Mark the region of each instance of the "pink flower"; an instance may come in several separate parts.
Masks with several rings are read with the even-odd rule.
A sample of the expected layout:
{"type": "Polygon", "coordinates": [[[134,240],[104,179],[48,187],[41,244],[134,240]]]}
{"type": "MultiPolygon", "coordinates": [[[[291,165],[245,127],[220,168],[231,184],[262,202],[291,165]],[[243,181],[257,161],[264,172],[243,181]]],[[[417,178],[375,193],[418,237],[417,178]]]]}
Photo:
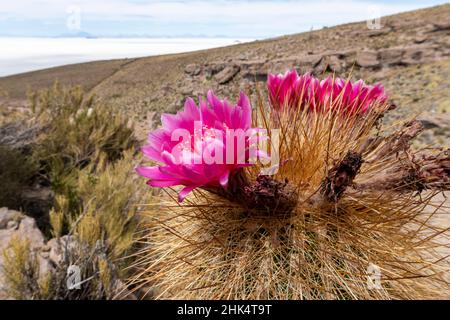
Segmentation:
{"type": "Polygon", "coordinates": [[[269,94],[269,98],[270,102],[275,109],[282,109],[287,106],[292,107],[300,106],[307,100],[308,90],[310,88],[315,88],[319,84],[317,79],[307,73],[301,76],[299,76],[295,70],[287,71],[284,75],[280,74],[277,75],[269,74],[267,83],[269,94]]]}
{"type": "Polygon", "coordinates": [[[365,84],[363,80],[355,82],[348,81],[342,78],[335,78],[329,77],[321,81],[308,73],[300,76],[293,70],[279,75],[268,74],[268,87],[270,103],[275,110],[281,110],[285,108],[296,108],[320,111],[330,108],[346,113],[365,113],[373,106],[382,105],[386,103],[388,98],[383,86],[380,83],[373,86],[365,84]]]}
{"type": "Polygon", "coordinates": [[[149,144],[142,148],[143,155],[162,164],[150,167],[142,166],[137,168],[137,173],[149,179],[148,185],[158,187],[164,187],[180,185],[184,186],[179,195],[180,202],[194,189],[199,187],[218,188],[226,188],[231,174],[241,168],[252,164],[251,159],[264,155],[256,147],[258,130],[251,127],[252,117],[252,112],[249,100],[242,92],[235,107],[226,100],[219,100],[211,90],[207,95],[207,101],[201,99],[198,107],[191,97],[186,100],[184,109],[175,115],[165,114],[161,115],[162,128],[151,132],[149,136],[149,144]]]}

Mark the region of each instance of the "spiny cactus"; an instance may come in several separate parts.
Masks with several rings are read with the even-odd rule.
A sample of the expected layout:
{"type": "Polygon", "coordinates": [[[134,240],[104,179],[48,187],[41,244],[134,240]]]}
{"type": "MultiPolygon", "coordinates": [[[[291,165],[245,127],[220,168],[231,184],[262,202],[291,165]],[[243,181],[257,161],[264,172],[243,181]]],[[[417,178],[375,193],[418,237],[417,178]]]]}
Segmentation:
{"type": "Polygon", "coordinates": [[[157,203],[149,204],[145,214],[147,228],[141,243],[147,244],[135,266],[137,270],[130,283],[137,288],[150,288],[155,298],[204,299],[394,299],[449,298],[448,264],[440,251],[449,247],[435,240],[449,231],[433,223],[435,216],[449,212],[443,203],[433,203],[436,192],[449,189],[449,154],[446,150],[412,151],[409,142],[423,129],[418,121],[409,121],[389,134],[382,128],[380,119],[391,107],[382,86],[369,86],[362,83],[330,78],[320,81],[308,75],[300,77],[294,72],[269,78],[269,109],[260,98],[251,126],[244,121],[247,116],[240,103],[235,107],[208,94],[208,103],[201,101],[199,108],[189,99],[184,110],[175,116],[163,116],[163,128],[153,133],[150,146],[144,149],[144,154],[164,165],[139,168],[138,172],[150,179],[149,185],[163,187],[168,192],[157,203]],[[280,161],[268,169],[262,166],[269,154],[251,151],[251,139],[240,152],[247,165],[238,167],[236,156],[228,165],[228,172],[217,175],[217,164],[192,163],[215,154],[209,146],[228,146],[222,136],[204,136],[197,141],[191,129],[192,147],[187,151],[185,141],[180,142],[185,153],[170,152],[179,146],[179,139],[169,143],[170,133],[179,128],[193,128],[195,120],[215,132],[243,127],[254,132],[266,132],[256,142],[268,137],[271,157],[278,154],[280,161]],[[185,186],[178,198],[174,195],[176,184],[185,186]],[[259,155],[260,163],[250,161],[252,155],[259,155]]]}

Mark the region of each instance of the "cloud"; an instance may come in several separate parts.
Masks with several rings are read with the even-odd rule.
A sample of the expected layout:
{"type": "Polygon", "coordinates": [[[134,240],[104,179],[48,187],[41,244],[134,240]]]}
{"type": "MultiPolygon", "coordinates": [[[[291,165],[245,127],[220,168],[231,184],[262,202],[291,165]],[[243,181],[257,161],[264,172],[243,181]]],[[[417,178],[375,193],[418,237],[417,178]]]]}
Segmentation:
{"type": "MultiPolygon", "coordinates": [[[[147,23],[148,29],[154,28],[174,32],[177,27],[183,32],[199,31],[202,26],[205,34],[226,32],[240,30],[246,34],[248,30],[259,35],[264,34],[273,35],[283,33],[291,33],[301,31],[312,26],[318,27],[335,25],[341,23],[369,19],[374,12],[370,10],[375,6],[381,15],[386,15],[418,8],[424,6],[423,2],[407,1],[398,1],[384,2],[367,0],[363,1],[349,0],[331,1],[319,0],[297,1],[291,0],[271,1],[259,0],[247,1],[231,0],[153,1],[125,0],[24,0],[20,1],[9,1],[2,4],[0,19],[7,20],[24,19],[41,21],[48,24],[51,20],[65,20],[70,14],[67,9],[74,6],[80,8],[80,16],[83,21],[88,21],[91,28],[95,30],[95,23],[104,26],[112,22],[111,27],[117,28],[118,22],[122,23],[123,30],[115,30],[115,32],[133,32],[128,24],[135,22],[147,23]]],[[[432,1],[431,5],[441,1],[432,1]]]]}

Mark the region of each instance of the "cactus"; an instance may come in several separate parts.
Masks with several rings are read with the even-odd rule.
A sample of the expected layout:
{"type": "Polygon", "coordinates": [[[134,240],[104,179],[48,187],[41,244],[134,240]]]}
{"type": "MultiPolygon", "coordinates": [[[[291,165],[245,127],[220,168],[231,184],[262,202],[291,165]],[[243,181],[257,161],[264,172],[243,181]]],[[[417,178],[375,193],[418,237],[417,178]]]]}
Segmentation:
{"type": "MultiPolygon", "coordinates": [[[[401,299],[448,298],[449,283],[445,276],[449,269],[439,250],[449,247],[436,240],[448,230],[432,223],[437,214],[448,213],[443,203],[434,203],[434,196],[441,190],[448,190],[449,154],[439,150],[432,156],[420,156],[424,151],[411,151],[410,142],[422,129],[419,122],[411,121],[387,135],[379,121],[391,107],[381,86],[371,87],[361,82],[353,83],[340,79],[314,80],[315,86],[299,86],[290,78],[291,88],[283,93],[291,96],[274,103],[277,97],[274,85],[279,86],[290,74],[268,83],[272,94],[269,107],[260,99],[253,115],[253,127],[268,133],[272,154],[279,152],[280,164],[272,168],[273,175],[262,175],[263,161],[230,171],[226,185],[213,184],[200,185],[180,203],[173,186],[184,182],[171,183],[157,203],[148,205],[145,215],[147,230],[141,241],[147,244],[136,264],[136,274],[129,282],[137,288],[151,288],[153,297],[163,299],[401,299]],[[279,143],[275,144],[274,129],[279,129],[279,143]],[[370,94],[374,87],[377,94],[370,94]]],[[[165,173],[167,178],[176,173],[160,165],[152,168],[165,173]]],[[[211,113],[221,110],[211,101],[211,113]]],[[[204,163],[203,172],[212,169],[204,163]]],[[[164,186],[163,178],[156,184],[148,184],[164,186]]],[[[189,162],[178,165],[191,168],[189,162]]],[[[184,118],[180,112],[176,117],[184,118]]]]}

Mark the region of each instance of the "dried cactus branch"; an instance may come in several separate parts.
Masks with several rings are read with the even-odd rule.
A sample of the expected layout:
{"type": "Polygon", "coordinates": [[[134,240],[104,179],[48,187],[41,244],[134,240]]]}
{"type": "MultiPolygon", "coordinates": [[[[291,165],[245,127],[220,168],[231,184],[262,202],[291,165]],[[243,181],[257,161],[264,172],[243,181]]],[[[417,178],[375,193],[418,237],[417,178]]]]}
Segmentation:
{"type": "Polygon", "coordinates": [[[450,153],[448,149],[442,151],[437,154],[432,154],[426,151],[419,152],[413,155],[410,162],[401,165],[393,172],[386,172],[382,175],[371,181],[353,185],[358,190],[380,190],[411,191],[411,190],[420,192],[426,189],[435,190],[450,190],[450,153]]]}
{"type": "MultiPolygon", "coordinates": [[[[375,157],[370,159],[371,162],[397,155],[400,151],[407,151],[410,147],[411,141],[417,137],[424,129],[422,122],[417,120],[413,120],[404,124],[403,128],[400,131],[396,132],[385,139],[384,138],[385,144],[376,152],[375,157]]],[[[380,138],[375,138],[368,141],[363,151],[368,153],[369,149],[373,150],[380,145],[384,140],[380,138]]]]}
{"type": "Polygon", "coordinates": [[[244,188],[248,208],[264,208],[268,214],[276,214],[289,215],[297,203],[298,195],[296,191],[289,183],[287,179],[283,182],[277,181],[271,176],[259,175],[254,184],[253,184],[244,188]]]}
{"type": "Polygon", "coordinates": [[[321,185],[321,195],[329,202],[337,202],[348,187],[352,185],[353,181],[357,174],[360,169],[363,162],[362,157],[360,153],[349,151],[343,159],[330,170],[327,176],[323,181],[321,185]]]}

